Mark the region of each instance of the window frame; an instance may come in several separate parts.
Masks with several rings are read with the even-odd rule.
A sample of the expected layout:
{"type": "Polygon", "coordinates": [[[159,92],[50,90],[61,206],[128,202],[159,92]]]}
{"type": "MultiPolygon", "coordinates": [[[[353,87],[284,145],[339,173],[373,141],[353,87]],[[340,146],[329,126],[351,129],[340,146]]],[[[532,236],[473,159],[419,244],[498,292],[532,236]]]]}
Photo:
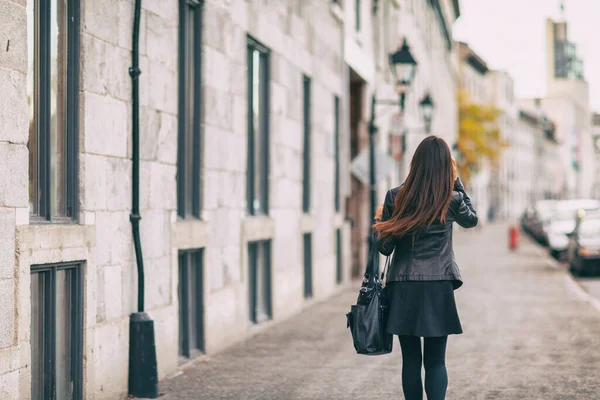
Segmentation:
{"type": "Polygon", "coordinates": [[[65,180],[64,187],[60,188],[65,198],[64,216],[53,216],[51,198],[52,181],[51,176],[51,61],[51,12],[50,3],[39,0],[33,0],[33,32],[29,32],[34,38],[33,56],[35,61],[33,82],[34,94],[33,98],[35,133],[36,159],[32,160],[31,150],[29,164],[37,170],[37,182],[32,182],[31,177],[28,178],[29,185],[35,184],[35,192],[39,193],[37,200],[38,213],[30,213],[30,223],[34,224],[55,223],[62,224],[77,223],[79,215],[79,111],[80,41],[80,0],[67,0],[67,47],[66,100],[64,142],[64,169],[61,173],[65,180]]]}
{"type": "Polygon", "coordinates": [[[272,278],[272,257],[271,253],[272,247],[272,241],[269,239],[249,242],[248,243],[248,273],[249,319],[250,323],[256,325],[272,319],[273,315],[272,310],[273,306],[272,299],[273,290],[271,276],[272,278]],[[259,293],[257,293],[258,284],[257,279],[260,275],[258,273],[259,253],[261,245],[265,247],[262,250],[264,254],[264,266],[263,285],[266,307],[264,316],[259,315],[257,311],[258,299],[259,293]]]}
{"type": "Polygon", "coordinates": [[[204,298],[204,248],[180,250],[178,254],[178,265],[179,281],[178,285],[179,307],[179,347],[178,345],[179,356],[189,360],[205,353],[205,321],[204,298]],[[193,274],[191,268],[196,268],[196,282],[192,281],[193,274]],[[192,348],[192,338],[195,333],[196,339],[196,346],[192,348]],[[193,316],[194,311],[198,314],[193,316]],[[195,320],[196,326],[193,325],[195,320]]]}
{"type": "Polygon", "coordinates": [[[202,166],[201,162],[202,148],[202,131],[201,127],[202,111],[202,65],[203,1],[197,0],[180,0],[179,19],[179,73],[178,124],[177,177],[177,213],[180,219],[200,219],[202,207],[202,186],[201,182],[202,166]],[[188,42],[189,38],[188,19],[191,8],[194,12],[193,43],[193,54],[188,54],[188,42]],[[188,132],[187,125],[187,109],[189,98],[193,96],[193,109],[194,115],[192,132],[188,132]],[[192,159],[192,167],[191,178],[186,172],[186,166],[188,153],[186,150],[188,141],[193,141],[192,159]],[[188,67],[189,57],[193,57],[193,88],[188,87],[188,67]],[[187,210],[188,196],[191,196],[191,210],[187,210]]]}
{"type": "Polygon", "coordinates": [[[307,75],[303,75],[303,165],[302,169],[303,173],[302,194],[302,211],[306,214],[310,213],[311,207],[311,126],[311,84],[311,80],[307,75]]]}
{"type": "Polygon", "coordinates": [[[341,284],[343,280],[343,264],[342,255],[343,257],[342,250],[343,245],[342,242],[342,228],[336,228],[336,283],[341,284]]]}
{"type": "Polygon", "coordinates": [[[335,210],[338,214],[341,210],[341,203],[340,172],[340,100],[339,96],[335,95],[334,98],[334,202],[335,210]]]}
{"type": "MultiPolygon", "coordinates": [[[[45,282],[44,293],[40,294],[44,315],[41,335],[44,344],[43,355],[42,391],[44,398],[56,398],[56,317],[56,275],[59,270],[71,270],[75,273],[70,290],[70,320],[71,324],[70,341],[70,356],[71,378],[73,382],[73,400],[83,400],[83,347],[84,325],[84,292],[83,283],[84,261],[51,264],[34,265],[30,266],[30,274],[47,274],[47,281],[45,282]]],[[[31,363],[33,366],[33,350],[31,363]]],[[[32,310],[30,318],[34,316],[32,310]]]]}
{"type": "Polygon", "coordinates": [[[250,36],[247,36],[247,135],[248,142],[247,155],[247,212],[249,216],[269,215],[269,179],[270,167],[269,163],[270,151],[270,131],[269,127],[270,97],[270,50],[250,36]],[[253,108],[254,104],[253,100],[254,94],[253,88],[254,80],[253,55],[254,51],[259,51],[261,70],[259,91],[261,110],[259,114],[261,132],[256,133],[254,127],[253,108]],[[263,158],[259,167],[260,171],[256,171],[255,164],[256,157],[260,154],[263,158]],[[261,206],[259,210],[255,210],[254,206],[257,190],[261,206]],[[256,134],[261,135],[261,149],[256,149],[256,134]],[[254,184],[257,172],[261,183],[257,189],[254,184]]]}

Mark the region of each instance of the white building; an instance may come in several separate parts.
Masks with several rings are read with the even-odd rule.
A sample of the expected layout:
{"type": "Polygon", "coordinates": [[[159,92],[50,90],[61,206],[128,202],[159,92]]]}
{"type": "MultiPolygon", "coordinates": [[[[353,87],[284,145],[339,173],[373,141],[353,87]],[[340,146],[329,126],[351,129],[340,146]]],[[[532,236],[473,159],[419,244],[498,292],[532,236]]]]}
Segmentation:
{"type": "Polygon", "coordinates": [[[592,137],[593,146],[595,157],[595,169],[592,193],[593,198],[600,198],[600,113],[592,113],[592,123],[591,121],[592,137]]]}
{"type": "Polygon", "coordinates": [[[541,101],[541,106],[550,119],[556,123],[556,137],[560,145],[560,158],[561,170],[559,188],[563,197],[588,197],[591,193],[595,173],[593,148],[591,136],[591,112],[589,106],[589,89],[583,75],[583,61],[578,57],[576,45],[568,40],[567,30],[568,26],[563,20],[558,22],[548,19],[546,25],[547,49],[547,69],[548,73],[547,94],[541,101]]]}
{"type": "Polygon", "coordinates": [[[517,106],[514,96],[514,83],[512,79],[506,72],[494,70],[488,73],[492,102],[503,114],[499,117],[498,125],[506,146],[503,150],[498,165],[498,172],[492,175],[490,187],[491,204],[496,211],[496,217],[512,219],[518,218],[532,200],[534,183],[535,151],[536,136],[541,136],[543,133],[541,128],[525,114],[517,106]]]}
{"type": "MultiPolygon", "coordinates": [[[[145,309],[154,321],[159,380],[200,354],[212,354],[263,329],[344,288],[364,267],[366,256],[365,240],[370,230],[368,187],[350,175],[349,162],[368,146],[369,99],[374,92],[378,99],[398,98],[387,58],[406,39],[419,63],[416,80],[407,95],[405,119],[410,138],[425,137],[417,104],[428,91],[436,104],[432,130],[453,143],[456,132],[455,75],[450,27],[459,14],[458,1],[406,2],[298,1],[294,2],[146,0],[141,10],[140,41],[140,161],[141,247],[145,270],[145,309]]],[[[0,399],[45,399],[51,391],[61,400],[71,391],[74,399],[119,399],[128,393],[129,314],[137,311],[138,277],[130,217],[132,200],[132,86],[130,77],[134,0],[110,3],[86,0],[0,1],[1,43],[10,43],[0,61],[0,238],[0,322],[0,399]]],[[[378,148],[388,152],[391,116],[398,108],[377,108],[378,148]]],[[[399,184],[401,173],[397,167],[379,187],[379,202],[388,186],[399,184]]]]}
{"type": "MultiPolygon", "coordinates": [[[[490,105],[494,102],[488,76],[489,69],[486,62],[465,43],[457,42],[459,62],[458,65],[460,88],[468,94],[469,100],[477,104],[486,105],[490,105]]],[[[487,221],[492,205],[490,197],[490,184],[492,180],[492,169],[488,160],[482,160],[481,166],[480,170],[473,174],[468,188],[471,198],[476,209],[478,210],[479,219],[483,224],[487,221]]]]}

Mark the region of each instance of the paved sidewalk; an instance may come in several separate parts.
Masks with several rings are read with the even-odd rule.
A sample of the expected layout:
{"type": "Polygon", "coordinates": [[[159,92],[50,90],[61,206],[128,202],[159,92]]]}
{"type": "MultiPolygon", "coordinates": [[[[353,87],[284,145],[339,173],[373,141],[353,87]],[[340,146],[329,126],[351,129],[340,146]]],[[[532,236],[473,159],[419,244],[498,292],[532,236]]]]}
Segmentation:
{"type": "MultiPolygon", "coordinates": [[[[450,379],[447,400],[522,400],[600,400],[600,314],[588,304],[581,301],[565,284],[565,271],[550,267],[530,243],[525,242],[517,253],[509,253],[506,249],[506,226],[490,225],[483,230],[463,232],[458,235],[456,254],[466,284],[455,293],[465,334],[449,338],[447,362],[450,379]]],[[[396,342],[392,355],[369,357],[355,355],[349,334],[345,327],[345,314],[356,298],[357,290],[352,289],[307,310],[290,320],[212,357],[208,362],[198,364],[177,377],[161,383],[162,400],[209,399],[267,399],[279,400],[298,399],[402,399],[401,380],[401,355],[396,342]]]]}

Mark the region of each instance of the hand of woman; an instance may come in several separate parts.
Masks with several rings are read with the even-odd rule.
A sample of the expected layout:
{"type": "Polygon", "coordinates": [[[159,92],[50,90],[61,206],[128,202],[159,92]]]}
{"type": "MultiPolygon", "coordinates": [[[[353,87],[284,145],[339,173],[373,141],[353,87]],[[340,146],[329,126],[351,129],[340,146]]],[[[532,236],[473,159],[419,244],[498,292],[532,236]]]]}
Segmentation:
{"type": "Polygon", "coordinates": [[[381,204],[376,211],[375,218],[377,220],[381,220],[382,218],[382,213],[384,204],[381,204]]]}
{"type": "Polygon", "coordinates": [[[457,173],[457,168],[456,161],[453,156],[452,158],[452,162],[453,174],[453,181],[455,181],[456,180],[458,176],[457,173]]]}

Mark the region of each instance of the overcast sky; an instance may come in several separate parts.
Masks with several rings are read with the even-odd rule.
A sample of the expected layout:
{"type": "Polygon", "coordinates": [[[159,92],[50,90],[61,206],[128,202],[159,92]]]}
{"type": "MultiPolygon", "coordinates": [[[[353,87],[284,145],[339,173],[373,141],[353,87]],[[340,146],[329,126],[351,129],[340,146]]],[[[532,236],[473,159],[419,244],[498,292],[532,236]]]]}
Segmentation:
{"type": "MultiPolygon", "coordinates": [[[[469,43],[478,54],[483,57],[491,68],[505,70],[515,79],[516,97],[542,97],[546,91],[546,53],[545,21],[547,17],[560,18],[559,0],[460,0],[462,15],[455,25],[453,31],[455,39],[469,43]]],[[[590,103],[593,111],[600,112],[600,0],[564,0],[569,40],[577,44],[579,56],[584,60],[584,76],[590,86],[590,103]]]]}

